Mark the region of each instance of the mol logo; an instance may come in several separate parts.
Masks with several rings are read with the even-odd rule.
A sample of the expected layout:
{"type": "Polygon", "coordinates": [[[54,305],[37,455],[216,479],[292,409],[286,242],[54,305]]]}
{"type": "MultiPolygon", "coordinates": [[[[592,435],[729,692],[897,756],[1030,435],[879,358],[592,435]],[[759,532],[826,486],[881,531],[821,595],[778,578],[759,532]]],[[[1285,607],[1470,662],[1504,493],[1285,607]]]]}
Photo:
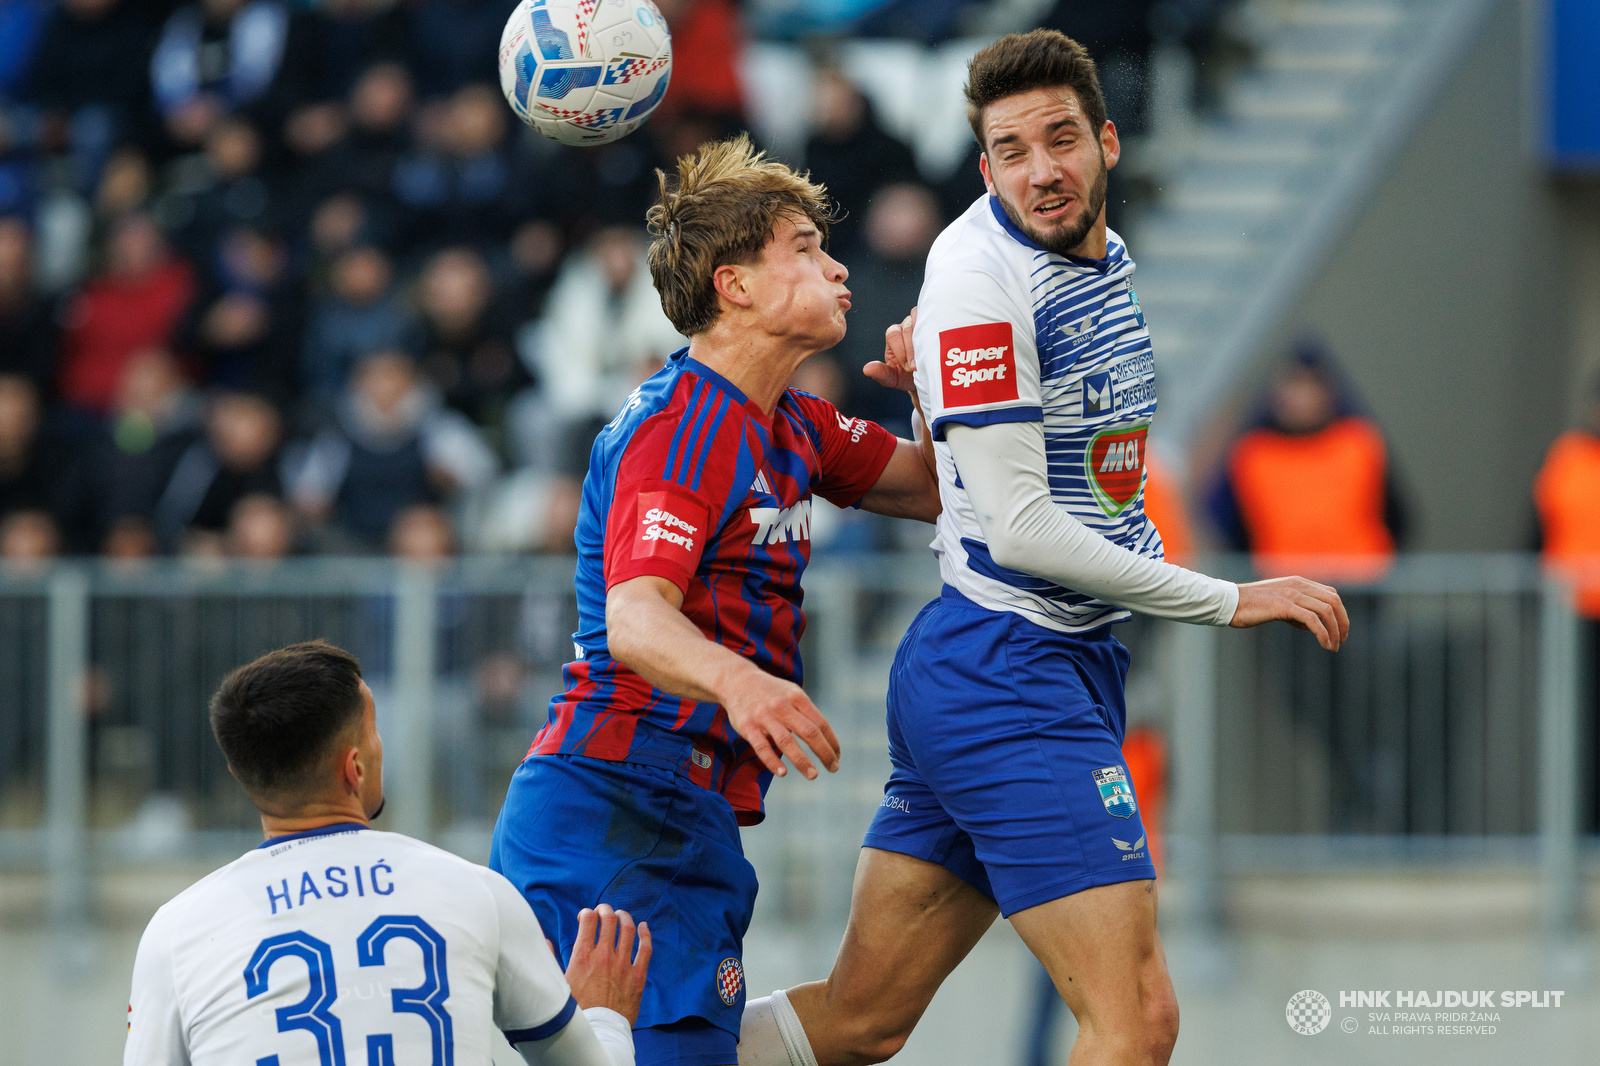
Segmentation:
{"type": "Polygon", "coordinates": [[[1085,450],[1085,473],[1097,501],[1108,516],[1116,516],[1138,495],[1143,483],[1146,442],[1150,425],[1146,424],[1104,431],[1094,436],[1085,450]]]}
{"type": "Polygon", "coordinates": [[[1011,323],[982,324],[941,331],[939,337],[944,406],[949,409],[1012,401],[1019,398],[1011,323]]]}

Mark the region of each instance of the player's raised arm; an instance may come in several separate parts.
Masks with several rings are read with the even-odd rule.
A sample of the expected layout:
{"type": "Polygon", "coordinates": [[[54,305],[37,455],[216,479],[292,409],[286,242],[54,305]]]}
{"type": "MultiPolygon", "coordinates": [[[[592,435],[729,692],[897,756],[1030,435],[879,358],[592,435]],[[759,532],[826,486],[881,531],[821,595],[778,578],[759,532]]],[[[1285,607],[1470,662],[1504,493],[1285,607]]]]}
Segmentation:
{"type": "Polygon", "coordinates": [[[786,754],[805,777],[813,780],[819,773],[798,742],[803,739],[831,773],[839,766],[839,743],[830,725],[798,685],[765,673],[748,660],[708,638],[682,613],[683,591],[665,578],[641,575],[610,587],[606,599],[607,640],[611,655],[657,687],[678,696],[722,704],[735,730],[749,743],[762,764],[779,777],[787,773],[781,759],[786,754]]]}
{"type": "Polygon", "coordinates": [[[862,508],[874,513],[934,522],[941,510],[937,476],[937,464],[915,385],[910,342],[917,314],[914,307],[905,320],[886,328],[884,360],[869,363],[862,369],[865,375],[882,385],[909,393],[913,404],[913,441],[900,440],[878,479],[859,503],[862,508]]]}

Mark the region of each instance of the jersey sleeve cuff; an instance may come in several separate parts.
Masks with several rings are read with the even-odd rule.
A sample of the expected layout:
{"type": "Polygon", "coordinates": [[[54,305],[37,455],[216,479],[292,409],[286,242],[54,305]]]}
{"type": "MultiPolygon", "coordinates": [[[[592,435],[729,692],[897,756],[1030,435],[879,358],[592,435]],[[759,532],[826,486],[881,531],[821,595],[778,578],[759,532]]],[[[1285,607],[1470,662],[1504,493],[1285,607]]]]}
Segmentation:
{"type": "Polygon", "coordinates": [[[681,592],[686,593],[692,576],[683,572],[681,568],[650,559],[642,559],[624,562],[612,567],[606,576],[606,585],[607,591],[621,583],[642,576],[654,576],[670,582],[681,592]]]}
{"type": "Polygon", "coordinates": [[[577,1008],[576,1000],[570,994],[566,1003],[556,1015],[548,1021],[537,1026],[523,1029],[503,1030],[504,1035],[509,1043],[513,1045],[544,1040],[554,1036],[569,1024],[577,1008]]]}
{"type": "Polygon", "coordinates": [[[1240,595],[1239,585],[1231,581],[1221,580],[1220,583],[1223,587],[1223,602],[1212,624],[1218,627],[1225,627],[1230,625],[1237,611],[1240,595]]]}
{"type": "Polygon", "coordinates": [[[878,441],[879,452],[864,466],[870,475],[858,492],[843,498],[824,494],[829,502],[841,507],[859,508],[862,502],[881,478],[888,465],[898,444],[898,439],[890,432],[872,423],[877,431],[874,435],[878,441]]]}
{"type": "Polygon", "coordinates": [[[942,414],[935,418],[931,428],[932,438],[936,441],[944,440],[947,427],[953,424],[976,428],[984,426],[1005,423],[1042,422],[1042,406],[1019,406],[978,411],[959,411],[942,414]]]}

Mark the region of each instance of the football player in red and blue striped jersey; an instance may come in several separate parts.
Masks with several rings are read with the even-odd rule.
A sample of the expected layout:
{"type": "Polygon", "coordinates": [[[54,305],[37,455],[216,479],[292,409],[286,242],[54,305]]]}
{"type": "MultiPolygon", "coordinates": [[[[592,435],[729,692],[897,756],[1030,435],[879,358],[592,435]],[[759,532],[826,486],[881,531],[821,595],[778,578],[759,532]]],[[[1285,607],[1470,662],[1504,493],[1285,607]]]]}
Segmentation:
{"type": "MultiPolygon", "coordinates": [[[[849,302],[845,268],[823,248],[831,210],[824,189],[757,153],[742,139],[708,145],[680,162],[675,186],[662,175],[662,203],[651,211],[650,270],[668,316],[691,344],[636,390],[594,443],[576,536],[579,627],[565,688],[514,777],[497,826],[491,864],[523,891],[564,955],[572,948],[576,912],[606,902],[650,923],[657,948],[634,1039],[639,1065],[734,1066],[745,990],[740,950],[756,893],[755,875],[741,851],[738,827],[761,821],[764,789],[788,759],[809,780],[819,773],[801,743],[830,771],[838,766],[838,740],[801,688],[802,575],[809,559],[812,499],[932,522],[940,509],[930,453],[870,422],[846,417],[825,400],[787,387],[797,366],[842,339],[849,302]]],[[[910,378],[877,363],[869,369],[881,383],[910,390],[910,378]]]]}

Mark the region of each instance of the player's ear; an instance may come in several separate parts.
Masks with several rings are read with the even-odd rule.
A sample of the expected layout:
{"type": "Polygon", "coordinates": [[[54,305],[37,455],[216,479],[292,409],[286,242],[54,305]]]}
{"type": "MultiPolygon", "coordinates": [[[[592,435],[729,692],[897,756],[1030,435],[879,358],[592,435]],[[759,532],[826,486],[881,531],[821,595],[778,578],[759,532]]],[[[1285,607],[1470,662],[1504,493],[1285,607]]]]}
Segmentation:
{"type": "Polygon", "coordinates": [[[339,783],[345,791],[357,795],[361,793],[363,780],[370,769],[363,764],[359,747],[352,745],[344,748],[339,760],[339,783]]]}
{"type": "Polygon", "coordinates": [[[1120,157],[1120,143],[1115,125],[1111,120],[1107,119],[1104,123],[1100,135],[1100,141],[1105,166],[1108,170],[1116,166],[1120,157]]]}
{"type": "Polygon", "coordinates": [[[742,309],[747,309],[753,306],[753,297],[748,288],[745,268],[729,264],[725,264],[716,268],[713,274],[713,285],[719,297],[742,309]]]}
{"type": "Polygon", "coordinates": [[[986,149],[980,152],[979,165],[981,174],[985,183],[987,191],[991,195],[995,194],[994,184],[991,176],[988,158],[986,149]]]}

